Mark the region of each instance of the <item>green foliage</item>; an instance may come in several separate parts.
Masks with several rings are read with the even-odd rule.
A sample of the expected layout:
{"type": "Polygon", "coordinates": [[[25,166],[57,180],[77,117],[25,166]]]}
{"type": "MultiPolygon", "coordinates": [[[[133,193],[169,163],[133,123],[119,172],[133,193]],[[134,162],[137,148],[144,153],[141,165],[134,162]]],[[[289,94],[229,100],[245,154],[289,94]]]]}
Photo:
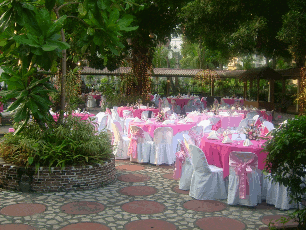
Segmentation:
{"type": "Polygon", "coordinates": [[[29,122],[24,130],[20,132],[18,136],[9,133],[5,135],[0,145],[1,155],[6,162],[22,166],[32,166],[41,167],[39,166],[55,167],[76,166],[97,163],[101,163],[111,158],[112,154],[112,148],[108,134],[104,132],[102,132],[96,135],[95,127],[88,121],[80,121],[80,118],[70,116],[65,118],[65,122],[63,124],[56,126],[51,126],[46,130],[41,130],[37,123],[29,122]]]}
{"type": "MultiPolygon", "coordinates": [[[[306,163],[306,116],[300,116],[292,120],[288,120],[287,124],[282,125],[278,130],[273,133],[273,138],[265,143],[264,148],[268,153],[266,160],[266,170],[271,172],[271,175],[274,181],[279,182],[288,188],[293,201],[297,203],[302,201],[306,192],[305,179],[306,173],[305,169],[306,163]]],[[[304,205],[300,211],[299,207],[291,216],[295,216],[301,227],[306,227],[306,209],[304,205]]]]}

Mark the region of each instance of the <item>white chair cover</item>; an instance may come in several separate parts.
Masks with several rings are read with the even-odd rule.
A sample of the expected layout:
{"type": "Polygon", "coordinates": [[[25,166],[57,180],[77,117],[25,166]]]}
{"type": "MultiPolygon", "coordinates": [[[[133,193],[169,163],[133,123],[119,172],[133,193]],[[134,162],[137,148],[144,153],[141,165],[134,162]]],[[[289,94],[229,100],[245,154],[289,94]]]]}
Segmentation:
{"type": "Polygon", "coordinates": [[[152,118],[154,115],[153,111],[149,111],[147,110],[148,111],[143,111],[141,114],[141,119],[144,120],[149,119],[147,118],[152,118]],[[149,116],[151,112],[151,117],[149,117],[149,116]]]}
{"type": "Polygon", "coordinates": [[[253,111],[246,114],[246,119],[251,119],[256,115],[257,115],[259,114],[255,111],[253,111]]]}
{"type": "Polygon", "coordinates": [[[212,165],[208,165],[205,155],[201,149],[194,145],[190,144],[189,148],[191,155],[192,162],[194,169],[193,175],[192,176],[189,195],[194,198],[200,200],[209,200],[222,199],[226,199],[227,196],[225,182],[223,179],[223,169],[212,165]]]}
{"type": "Polygon", "coordinates": [[[254,153],[248,152],[231,152],[229,158],[230,171],[228,189],[228,205],[238,205],[255,206],[259,203],[261,203],[261,173],[258,169],[258,157],[254,153]]]}
{"type": "Polygon", "coordinates": [[[202,121],[197,125],[200,126],[203,128],[203,133],[206,133],[211,131],[212,127],[211,123],[210,125],[210,120],[204,120],[202,121]]]}
{"type": "Polygon", "coordinates": [[[274,127],[273,123],[272,123],[268,121],[264,121],[262,125],[266,127],[267,128],[269,132],[274,129],[274,127]]]}
{"type": "Polygon", "coordinates": [[[101,120],[98,127],[98,132],[105,131],[106,131],[108,122],[108,115],[104,115],[101,120]]]}
{"type": "Polygon", "coordinates": [[[130,122],[134,120],[134,118],[126,118],[124,122],[124,134],[127,135],[128,135],[129,126],[130,122]]]}
{"type": "Polygon", "coordinates": [[[297,208],[297,204],[295,203],[290,203],[291,198],[290,197],[288,188],[278,182],[273,181],[272,177],[270,180],[269,176],[271,175],[270,173],[267,175],[263,175],[263,186],[265,190],[264,192],[266,196],[265,198],[267,204],[271,204],[280,209],[287,210],[293,208],[297,208]]]}
{"type": "Polygon", "coordinates": [[[246,118],[242,120],[241,120],[237,128],[237,130],[241,130],[240,131],[244,128],[248,126],[248,120],[250,120],[246,118]]]}
{"type": "Polygon", "coordinates": [[[118,121],[113,121],[112,125],[112,129],[114,134],[114,149],[113,154],[115,155],[115,159],[127,159],[130,157],[127,155],[128,151],[128,150],[130,139],[124,135],[123,134],[122,130],[118,121]]]}
{"type": "Polygon", "coordinates": [[[180,105],[176,105],[174,108],[174,112],[177,114],[181,114],[182,113],[181,108],[181,106],[180,105]]]}
{"type": "Polygon", "coordinates": [[[151,137],[150,137],[148,133],[144,132],[143,129],[137,126],[131,126],[130,129],[130,147],[132,143],[133,145],[133,141],[136,141],[137,147],[137,157],[133,157],[133,154],[130,154],[130,161],[134,162],[145,163],[149,163],[150,161],[150,156],[152,151],[153,153],[154,149],[154,144],[151,137]],[[134,140],[131,139],[135,138],[134,139],[134,140]]]}
{"type": "Polygon", "coordinates": [[[168,101],[166,97],[165,96],[162,100],[161,105],[161,109],[166,108],[166,107],[171,108],[171,106],[168,101]]]}
{"type": "Polygon", "coordinates": [[[191,178],[192,178],[193,170],[193,166],[191,162],[191,159],[189,151],[186,146],[181,139],[179,142],[177,148],[177,152],[182,151],[186,152],[188,154],[185,154],[185,161],[183,162],[181,175],[179,183],[179,189],[184,190],[190,190],[191,178]]]}
{"type": "Polygon", "coordinates": [[[118,121],[119,122],[121,127],[124,127],[124,119],[119,117],[119,115],[117,111],[117,109],[111,109],[112,117],[112,119],[118,121]]]}
{"type": "Polygon", "coordinates": [[[160,127],[154,130],[154,152],[151,154],[150,159],[150,163],[153,164],[159,165],[164,163],[169,165],[173,164],[175,160],[175,156],[173,152],[172,145],[173,133],[173,129],[169,127],[160,127]]]}
{"type": "Polygon", "coordinates": [[[195,99],[193,103],[194,108],[195,106],[196,111],[203,111],[204,109],[204,104],[199,100],[201,99],[195,99]]]}
{"type": "Polygon", "coordinates": [[[100,123],[103,117],[106,115],[105,112],[99,112],[96,116],[98,120],[98,123],[100,123]]]}
{"type": "Polygon", "coordinates": [[[93,97],[92,95],[88,95],[87,106],[89,108],[95,107],[96,105],[96,101],[93,97]]]}

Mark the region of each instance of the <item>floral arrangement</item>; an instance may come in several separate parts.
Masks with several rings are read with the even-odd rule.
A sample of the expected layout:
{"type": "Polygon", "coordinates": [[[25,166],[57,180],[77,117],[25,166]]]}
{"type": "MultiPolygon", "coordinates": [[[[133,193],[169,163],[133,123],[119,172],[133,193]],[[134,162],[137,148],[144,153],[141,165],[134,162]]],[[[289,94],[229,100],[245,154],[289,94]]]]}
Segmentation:
{"type": "Polygon", "coordinates": [[[247,126],[244,131],[246,135],[246,138],[250,140],[255,140],[259,138],[260,134],[260,130],[255,126],[247,126]]]}
{"type": "Polygon", "coordinates": [[[156,119],[157,122],[163,122],[165,119],[165,113],[163,112],[161,112],[157,114],[156,119]]]}

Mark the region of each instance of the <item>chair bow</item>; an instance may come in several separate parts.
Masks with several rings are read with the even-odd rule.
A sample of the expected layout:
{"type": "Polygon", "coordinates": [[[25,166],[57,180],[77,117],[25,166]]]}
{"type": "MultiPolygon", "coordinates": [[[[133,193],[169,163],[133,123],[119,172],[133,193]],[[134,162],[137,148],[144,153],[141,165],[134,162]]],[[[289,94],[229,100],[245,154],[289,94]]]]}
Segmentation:
{"type": "Polygon", "coordinates": [[[174,172],[173,177],[175,179],[179,179],[181,177],[182,171],[182,166],[188,156],[188,152],[186,147],[184,143],[182,141],[180,144],[181,150],[177,152],[176,153],[176,159],[174,172]]]}
{"type": "Polygon", "coordinates": [[[212,130],[219,130],[217,129],[221,128],[221,120],[219,120],[216,124],[212,126],[212,130]]]}
{"type": "Polygon", "coordinates": [[[190,130],[189,133],[190,137],[194,140],[196,146],[199,147],[201,142],[202,136],[201,134],[198,134],[192,130],[190,130]]]}
{"type": "Polygon", "coordinates": [[[140,131],[142,130],[138,130],[135,132],[130,134],[130,141],[131,139],[130,144],[128,150],[128,156],[132,155],[132,158],[137,158],[137,142],[138,138],[144,138],[144,133],[140,131]]]}
{"type": "Polygon", "coordinates": [[[230,165],[231,167],[235,167],[234,170],[236,174],[239,178],[239,195],[240,199],[247,199],[246,195],[249,195],[249,180],[247,174],[253,171],[252,168],[257,166],[257,161],[255,161],[255,157],[246,162],[243,162],[235,156],[231,156],[231,160],[230,165]]]}
{"type": "Polygon", "coordinates": [[[110,109],[108,108],[106,108],[106,112],[104,113],[111,115],[112,114],[110,109]]]}

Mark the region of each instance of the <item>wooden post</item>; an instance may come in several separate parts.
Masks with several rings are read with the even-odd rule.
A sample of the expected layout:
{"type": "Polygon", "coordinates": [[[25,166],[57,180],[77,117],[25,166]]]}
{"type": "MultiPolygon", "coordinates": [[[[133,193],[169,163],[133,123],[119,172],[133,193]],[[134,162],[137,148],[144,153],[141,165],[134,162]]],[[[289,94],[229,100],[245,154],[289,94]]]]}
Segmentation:
{"type": "Polygon", "coordinates": [[[245,80],[244,83],[244,98],[246,101],[247,97],[247,80],[245,80]]]}
{"type": "Polygon", "coordinates": [[[167,95],[165,96],[169,96],[170,92],[170,77],[167,77],[167,95]]]}
{"type": "Polygon", "coordinates": [[[270,79],[269,82],[269,91],[268,102],[274,103],[274,80],[270,79]]]}
{"type": "Polygon", "coordinates": [[[285,80],[286,79],[282,78],[282,93],[281,104],[283,105],[285,101],[284,102],[286,91],[285,80]]]}
{"type": "MultiPolygon", "coordinates": [[[[297,78],[297,95],[299,95],[301,91],[301,76],[297,78]]],[[[299,103],[300,102],[296,103],[296,112],[299,113],[299,106],[300,108],[299,103]]]]}
{"type": "Polygon", "coordinates": [[[259,86],[260,80],[258,76],[257,81],[257,101],[259,105],[259,86]]]}
{"type": "Polygon", "coordinates": [[[211,96],[214,96],[214,80],[215,79],[211,78],[211,96]]]}

